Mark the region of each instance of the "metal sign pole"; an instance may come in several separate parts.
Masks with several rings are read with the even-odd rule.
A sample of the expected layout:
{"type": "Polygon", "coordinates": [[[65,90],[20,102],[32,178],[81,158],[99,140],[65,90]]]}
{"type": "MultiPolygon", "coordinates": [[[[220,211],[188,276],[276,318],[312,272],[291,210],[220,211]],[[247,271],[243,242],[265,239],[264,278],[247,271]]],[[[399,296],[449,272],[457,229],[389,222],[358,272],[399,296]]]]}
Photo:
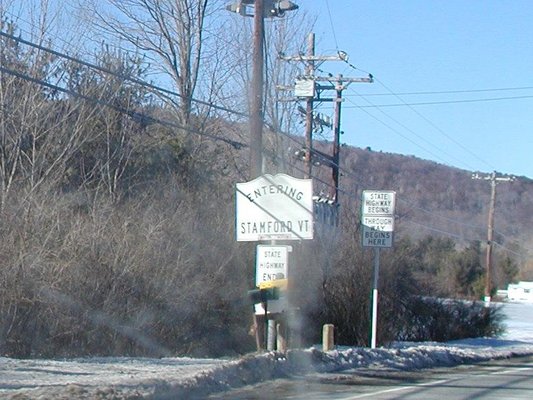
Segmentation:
{"type": "Polygon", "coordinates": [[[378,293],[379,264],[380,248],[375,246],[374,251],[374,264],[373,279],[372,302],[372,310],[371,343],[371,347],[372,349],[376,348],[377,329],[378,293]]]}

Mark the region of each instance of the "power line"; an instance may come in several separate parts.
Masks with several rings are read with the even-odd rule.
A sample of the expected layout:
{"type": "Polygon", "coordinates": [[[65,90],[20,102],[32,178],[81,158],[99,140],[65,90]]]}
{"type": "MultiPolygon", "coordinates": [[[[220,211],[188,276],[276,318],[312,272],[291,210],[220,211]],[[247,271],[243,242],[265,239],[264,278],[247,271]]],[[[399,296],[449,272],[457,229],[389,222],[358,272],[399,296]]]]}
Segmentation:
{"type": "MultiPolygon", "coordinates": [[[[509,249],[499,243],[495,241],[494,240],[494,244],[498,247],[510,253],[519,257],[523,257],[523,254],[518,253],[515,251],[509,249]]],[[[530,251],[531,251],[531,249],[525,248],[523,249],[530,251]]]]}
{"type": "MultiPolygon", "coordinates": [[[[50,88],[96,104],[103,105],[114,109],[119,112],[124,113],[134,118],[140,118],[150,122],[158,123],[163,125],[177,128],[217,140],[223,141],[233,146],[238,149],[247,146],[243,144],[221,137],[199,132],[172,122],[158,119],[114,105],[104,101],[87,96],[29,76],[7,68],[0,66],[0,71],[9,74],[36,84],[50,88]]],[[[414,207],[437,217],[463,225],[471,226],[449,218],[440,216],[432,212],[413,205],[402,199],[398,199],[414,207]]],[[[405,221],[407,222],[421,225],[430,230],[436,231],[447,235],[453,237],[464,239],[465,237],[445,231],[440,230],[412,221],[405,221]]],[[[327,186],[332,187],[332,185],[316,176],[312,174],[311,178],[315,179],[327,186]]],[[[276,131],[283,135],[300,144],[293,136],[281,131],[276,131]]],[[[353,197],[353,194],[339,188],[339,191],[348,197],[353,197]]],[[[294,168],[300,172],[305,172],[294,164],[289,164],[294,168]]],[[[351,172],[341,169],[346,174],[355,177],[351,172]]],[[[280,158],[278,155],[270,154],[272,156],[280,158]]],[[[504,245],[497,244],[501,247],[504,245]]]]}
{"type": "Polygon", "coordinates": [[[518,100],[529,99],[533,98],[533,95],[527,96],[520,96],[498,97],[494,98],[474,99],[455,100],[441,101],[425,102],[407,103],[407,102],[388,104],[381,104],[365,106],[353,106],[347,108],[374,108],[395,107],[399,107],[406,106],[408,107],[415,106],[436,105],[447,104],[474,103],[481,102],[492,102],[499,101],[518,100]]]}
{"type": "Polygon", "coordinates": [[[336,49],[338,52],[339,48],[338,43],[334,26],[332,16],[330,7],[329,2],[330,1],[326,0],[325,1],[328,13],[330,25],[333,36],[335,43],[336,49]]]}
{"type": "MultiPolygon", "coordinates": [[[[360,109],[369,116],[395,133],[399,136],[408,141],[414,145],[427,153],[431,155],[445,164],[449,163],[437,154],[416,142],[410,138],[406,136],[392,126],[377,117],[364,109],[360,109]]],[[[420,138],[420,136],[392,117],[380,109],[379,111],[393,121],[412,133],[416,136],[420,138]]],[[[355,104],[351,99],[347,99],[350,103],[355,104]]],[[[346,108],[350,108],[348,105],[346,108]]]]}
{"type": "Polygon", "coordinates": [[[415,221],[409,220],[403,222],[410,224],[422,227],[427,230],[428,230],[443,234],[447,236],[457,238],[463,240],[468,240],[472,241],[474,240],[481,241],[481,239],[478,239],[468,238],[463,235],[454,234],[454,233],[446,231],[423,224],[415,221]]]}
{"type": "MultiPolygon", "coordinates": [[[[528,90],[532,90],[533,86],[524,86],[522,87],[493,88],[481,89],[471,89],[459,90],[437,91],[427,91],[411,92],[381,93],[365,94],[364,97],[387,96],[400,96],[409,95],[407,96],[416,95],[431,95],[450,94],[473,93],[493,92],[498,91],[507,91],[528,90]]],[[[358,94],[354,96],[363,96],[358,94]]]]}
{"type": "MultiPolygon", "coordinates": [[[[456,145],[479,161],[493,169],[495,168],[491,164],[484,160],[450,136],[434,123],[426,117],[413,107],[412,106],[416,104],[410,104],[404,101],[399,95],[395,93],[383,82],[379,78],[374,78],[376,82],[377,82],[383,87],[392,95],[401,101],[403,105],[409,107],[409,109],[421,118],[432,127],[449,140],[456,145]]],[[[356,67],[345,59],[344,61],[352,68],[355,70],[362,70],[356,67]]],[[[376,107],[381,109],[382,106],[376,105],[366,100],[372,105],[368,107],[376,107]]],[[[468,165],[464,161],[460,160],[463,164],[468,165]]],[[[470,165],[469,168],[474,169],[470,165]]],[[[450,157],[455,158],[455,157],[448,155],[450,157]]],[[[367,107],[366,105],[361,107],[367,107]]],[[[419,135],[415,135],[419,137],[419,135]]]]}
{"type": "Polygon", "coordinates": [[[181,129],[188,132],[193,133],[216,140],[225,142],[238,149],[246,146],[245,144],[226,138],[213,135],[195,130],[185,126],[169,121],[162,120],[148,115],[124,108],[108,102],[93,97],[87,96],[72,90],[64,88],[13,70],[0,65],[0,71],[36,84],[67,94],[95,104],[102,105],[113,109],[118,112],[129,115],[131,117],[135,120],[145,123],[157,123],[164,126],[181,129]]]}
{"type": "MultiPolygon", "coordinates": [[[[411,208],[415,209],[439,219],[447,221],[458,225],[477,230],[486,228],[479,225],[474,225],[470,223],[467,223],[437,214],[434,212],[418,206],[409,201],[399,197],[398,201],[405,204],[411,208]]],[[[440,230],[424,225],[423,226],[430,230],[445,234],[449,234],[448,236],[464,239],[466,238],[463,236],[440,230]]],[[[302,144],[293,137],[293,136],[281,131],[276,131],[275,133],[285,136],[299,145],[302,144]]],[[[344,175],[349,176],[355,179],[357,178],[354,174],[339,166],[340,170],[344,175]]],[[[315,175],[310,176],[328,187],[332,187],[332,185],[322,180],[315,175]]],[[[339,188],[339,191],[344,195],[356,199],[352,193],[339,188]]],[[[305,171],[293,164],[289,164],[300,173],[305,173],[305,171]]],[[[310,151],[315,155],[320,156],[320,154],[315,148],[310,151]]],[[[271,157],[282,158],[275,154],[270,154],[271,157]]],[[[482,241],[482,238],[472,239],[468,240],[477,240],[482,241]]],[[[506,248],[503,245],[499,244],[502,248],[506,248]]],[[[502,233],[501,236],[506,237],[502,233]]],[[[419,225],[423,224],[418,223],[419,225]]]]}
{"type": "MultiPolygon", "coordinates": [[[[14,41],[37,49],[79,64],[122,79],[165,94],[178,97],[183,99],[185,97],[177,92],[125,75],[117,72],[79,59],[71,56],[26,40],[4,32],[0,30],[0,35],[14,41]]],[[[211,102],[207,102],[199,99],[191,98],[191,101],[203,105],[243,117],[248,117],[248,114],[244,113],[221,106],[219,106],[211,102]]]]}
{"type": "MultiPolygon", "coordinates": [[[[387,113],[379,108],[381,107],[375,105],[363,95],[359,95],[354,89],[351,90],[356,93],[368,103],[379,110],[380,114],[381,113],[404,129],[409,132],[435,149],[441,152],[451,159],[453,159],[458,162],[473,170],[474,168],[466,163],[462,160],[448,153],[441,148],[435,145],[387,113]]],[[[432,151],[422,146],[418,143],[407,137],[391,126],[364,109],[365,106],[359,106],[352,100],[348,98],[347,100],[369,116],[385,126],[398,135],[444,163],[444,164],[448,164],[448,162],[432,151]]],[[[423,118],[429,123],[433,125],[435,129],[439,129],[422,115],[413,109],[419,116],[423,118]]],[[[344,61],[352,68],[360,71],[364,71],[350,64],[344,57],[344,61]]],[[[369,74],[372,78],[377,81],[374,76],[366,71],[364,72],[369,74]]],[[[386,87],[383,83],[379,82],[382,86],[386,87]]],[[[349,106],[348,106],[345,108],[354,108],[349,106]]],[[[442,134],[446,135],[443,131],[442,134]]]]}
{"type": "MultiPolygon", "coordinates": [[[[415,205],[408,201],[403,199],[399,199],[399,201],[404,203],[410,206],[410,207],[444,220],[460,225],[471,228],[478,229],[484,229],[484,227],[474,225],[455,220],[451,218],[445,217],[415,205]]],[[[418,144],[412,141],[382,121],[378,119],[371,114],[368,114],[372,117],[377,119],[378,121],[397,133],[401,136],[410,141],[414,144],[418,146],[418,144]]],[[[296,143],[301,147],[301,143],[294,138],[293,136],[281,131],[276,131],[276,133],[281,134],[285,136],[296,143]]],[[[340,165],[336,165],[344,175],[357,179],[357,177],[351,172],[341,168],[340,165]]],[[[320,157],[322,155],[315,149],[311,148],[310,151],[313,155],[320,157]]],[[[348,195],[350,198],[352,194],[345,191],[341,190],[341,193],[348,195]]],[[[323,181],[320,181],[330,187],[333,186],[323,181]]],[[[303,170],[299,170],[301,172],[305,172],[303,170]]],[[[298,170],[294,165],[291,165],[294,167],[298,170]]],[[[311,177],[316,178],[312,175],[311,177]]],[[[422,147],[422,149],[427,150],[422,147]]],[[[435,155],[434,156],[441,158],[435,155]]]]}
{"type": "MultiPolygon", "coordinates": [[[[442,147],[437,146],[398,120],[379,108],[378,107],[378,111],[410,133],[430,146],[434,149],[440,152],[449,158],[454,160],[460,164],[464,165],[470,169],[476,169],[467,163],[463,160],[456,157],[446,151],[442,149],[442,147]]],[[[443,159],[443,158],[402,134],[398,131],[387,124],[384,124],[381,120],[365,110],[361,110],[364,112],[383,124],[397,134],[412,143],[416,146],[425,151],[429,154],[433,156],[444,163],[444,164],[448,164],[448,161],[443,159]]],[[[364,99],[371,104],[372,104],[368,99],[364,99]]],[[[350,100],[349,100],[352,104],[354,103],[350,100]]]]}
{"type": "MultiPolygon", "coordinates": [[[[492,167],[489,163],[482,159],[474,153],[469,149],[461,144],[461,143],[457,141],[445,132],[439,127],[413,107],[409,105],[409,107],[412,111],[440,133],[442,135],[466,152],[475,158],[479,161],[490,167],[492,167]]],[[[389,91],[394,94],[392,90],[391,90],[382,82],[379,79],[378,82],[380,84],[389,91]]],[[[397,95],[394,96],[405,103],[403,99],[397,95]]]]}
{"type": "MultiPolygon", "coordinates": [[[[416,209],[440,219],[470,228],[477,229],[486,229],[483,227],[474,225],[460,221],[458,221],[448,217],[442,216],[433,212],[418,206],[404,199],[400,198],[399,197],[398,201],[403,203],[414,209],[416,209]]],[[[285,136],[299,145],[302,144],[293,137],[293,136],[281,131],[275,132],[285,136]]],[[[355,175],[349,171],[345,169],[340,168],[341,172],[346,176],[350,176],[351,178],[358,179],[355,175]]],[[[322,180],[314,174],[310,176],[327,186],[332,188],[332,185],[322,180]]],[[[340,192],[348,197],[356,198],[352,193],[339,188],[340,192]]],[[[291,167],[302,173],[306,173],[304,170],[299,168],[295,165],[291,163],[291,167]]],[[[316,149],[312,149],[312,153],[319,155],[316,149]]],[[[269,154],[277,158],[281,158],[280,156],[273,154],[269,154]]],[[[460,236],[451,234],[452,236],[462,238],[464,238],[460,236]]],[[[445,233],[445,230],[440,233],[445,233]]],[[[477,240],[483,240],[481,239],[474,239],[477,240]]]]}
{"type": "Polygon", "coordinates": [[[404,203],[410,207],[443,220],[454,223],[461,226],[478,229],[485,229],[484,227],[477,225],[477,226],[469,223],[461,222],[463,221],[458,221],[454,219],[440,215],[421,207],[414,204],[402,198],[399,198],[398,201],[404,203]]]}
{"type": "MultiPolygon", "coordinates": [[[[144,81],[120,74],[107,68],[104,68],[68,55],[45,47],[0,31],[0,35],[38,49],[80,64],[120,78],[167,94],[184,97],[177,93],[155,85],[145,82],[144,81]]],[[[213,103],[194,99],[192,101],[214,108],[242,116],[247,116],[246,114],[224,107],[218,106],[213,103]]],[[[346,62],[351,68],[363,71],[349,63],[346,58],[341,59],[346,62]]],[[[446,164],[445,161],[428,150],[421,147],[422,149],[435,156],[446,164]]],[[[401,125],[400,123],[389,116],[392,119],[397,123],[401,125]]],[[[380,84],[388,89],[381,81],[380,84]]],[[[367,106],[356,106],[360,108],[367,106]]],[[[421,137],[412,131],[416,136],[421,137]]],[[[408,140],[410,140],[402,135],[401,136],[408,140]]],[[[410,129],[402,125],[406,129],[410,129]]],[[[411,141],[414,144],[418,146],[417,144],[411,141]]],[[[369,102],[373,107],[373,104],[369,102]]],[[[383,111],[380,111],[386,115],[383,111]]]]}
{"type": "MultiPolygon", "coordinates": [[[[113,104],[70,90],[7,68],[0,66],[0,71],[10,74],[17,77],[49,88],[97,104],[106,106],[114,109],[131,117],[147,122],[157,123],[162,125],[180,129],[216,140],[223,141],[238,149],[246,146],[245,144],[225,138],[200,132],[173,122],[163,120],[117,106],[113,104]]],[[[178,93],[116,72],[76,58],[60,52],[45,47],[0,31],[0,35],[23,44],[33,47],[51,54],[80,64],[88,67],[137,84],[160,92],[179,97],[183,97],[178,93]]],[[[219,106],[213,103],[195,99],[191,101],[217,109],[241,116],[248,117],[248,115],[228,108],[219,106]]],[[[317,177],[313,177],[324,184],[331,187],[331,185],[321,180],[317,177]]],[[[426,210],[425,211],[440,218],[444,218],[426,210]]],[[[342,191],[350,197],[352,193],[342,191]]],[[[281,132],[285,135],[292,138],[298,143],[292,136],[281,132]]],[[[348,173],[345,169],[341,171],[348,173]]],[[[455,222],[460,224],[459,220],[455,222]]]]}

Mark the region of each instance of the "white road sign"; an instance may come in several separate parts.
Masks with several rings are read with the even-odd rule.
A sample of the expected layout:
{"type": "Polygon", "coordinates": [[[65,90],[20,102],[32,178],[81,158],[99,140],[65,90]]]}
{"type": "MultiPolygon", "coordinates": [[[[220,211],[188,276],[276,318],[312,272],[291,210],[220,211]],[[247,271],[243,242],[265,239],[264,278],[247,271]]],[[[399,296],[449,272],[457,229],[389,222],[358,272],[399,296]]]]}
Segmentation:
{"type": "Polygon", "coordinates": [[[288,254],[291,250],[291,246],[275,245],[277,246],[258,245],[256,250],[256,286],[259,287],[261,283],[276,281],[287,280],[288,272],[288,254]]]}
{"type": "Polygon", "coordinates": [[[395,200],[395,191],[382,191],[364,190],[362,198],[362,215],[383,216],[394,216],[395,200]]]}
{"type": "Polygon", "coordinates": [[[236,241],[284,240],[313,239],[313,215],[312,180],[295,178],[285,174],[278,174],[274,176],[267,174],[248,182],[236,184],[236,241]]]}
{"type": "Polygon", "coordinates": [[[392,247],[393,243],[395,198],[395,191],[384,191],[364,190],[362,196],[362,203],[361,222],[363,227],[362,232],[362,244],[366,247],[392,247]]]}
{"type": "Polygon", "coordinates": [[[390,232],[394,231],[394,216],[372,216],[364,215],[362,218],[362,222],[363,226],[370,227],[376,230],[390,232]]]}

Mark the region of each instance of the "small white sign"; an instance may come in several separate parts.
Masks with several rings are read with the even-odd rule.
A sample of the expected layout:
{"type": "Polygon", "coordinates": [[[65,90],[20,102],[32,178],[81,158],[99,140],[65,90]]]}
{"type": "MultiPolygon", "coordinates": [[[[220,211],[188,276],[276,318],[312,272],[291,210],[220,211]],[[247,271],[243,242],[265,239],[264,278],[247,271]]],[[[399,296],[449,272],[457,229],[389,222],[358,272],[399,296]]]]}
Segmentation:
{"type": "Polygon", "coordinates": [[[261,283],[287,279],[288,271],[288,253],[292,250],[291,246],[276,246],[258,245],[256,253],[256,286],[259,287],[261,283]]]}
{"type": "Polygon", "coordinates": [[[295,83],[295,96],[300,98],[301,97],[314,97],[315,95],[315,81],[311,78],[309,79],[297,79],[295,83]]]}
{"type": "Polygon", "coordinates": [[[363,226],[372,228],[379,231],[394,232],[394,216],[372,216],[364,215],[362,218],[362,222],[363,226]]]}
{"type": "Polygon", "coordinates": [[[383,216],[394,216],[395,200],[395,191],[382,191],[364,190],[362,198],[362,215],[383,216]]]}
{"type": "Polygon", "coordinates": [[[365,247],[392,247],[393,243],[395,199],[395,191],[385,191],[365,190],[362,194],[361,221],[362,227],[362,245],[365,247]]]}
{"type": "Polygon", "coordinates": [[[248,182],[236,184],[236,241],[284,240],[298,240],[313,239],[313,215],[312,180],[295,178],[285,174],[278,174],[274,176],[266,174],[248,182]]]}

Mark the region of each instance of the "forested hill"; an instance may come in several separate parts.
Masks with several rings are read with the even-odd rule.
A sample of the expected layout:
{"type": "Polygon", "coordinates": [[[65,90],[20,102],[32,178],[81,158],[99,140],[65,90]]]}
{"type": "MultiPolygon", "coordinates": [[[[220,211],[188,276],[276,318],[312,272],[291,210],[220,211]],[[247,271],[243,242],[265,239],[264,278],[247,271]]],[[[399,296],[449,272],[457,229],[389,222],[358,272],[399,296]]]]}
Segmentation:
{"type": "MultiPolygon", "coordinates": [[[[397,192],[396,224],[399,235],[407,235],[415,239],[430,235],[450,237],[459,244],[465,244],[477,240],[483,242],[487,241],[488,216],[491,191],[491,181],[472,178],[473,172],[452,167],[411,156],[380,152],[345,145],[341,151],[341,166],[343,171],[340,179],[341,191],[341,203],[354,202],[358,204],[363,190],[369,189],[392,190],[397,192]]],[[[496,202],[494,223],[496,247],[496,252],[506,252],[519,261],[523,268],[529,269],[533,268],[533,180],[526,177],[518,177],[512,182],[499,182],[496,187],[496,202]]],[[[320,167],[316,174],[329,183],[329,173],[328,168],[320,167]]],[[[322,143],[321,150],[328,152],[330,145],[322,143]]],[[[480,176],[489,176],[491,173],[479,172],[480,176]]],[[[498,172],[498,176],[506,174],[498,172]]]]}

